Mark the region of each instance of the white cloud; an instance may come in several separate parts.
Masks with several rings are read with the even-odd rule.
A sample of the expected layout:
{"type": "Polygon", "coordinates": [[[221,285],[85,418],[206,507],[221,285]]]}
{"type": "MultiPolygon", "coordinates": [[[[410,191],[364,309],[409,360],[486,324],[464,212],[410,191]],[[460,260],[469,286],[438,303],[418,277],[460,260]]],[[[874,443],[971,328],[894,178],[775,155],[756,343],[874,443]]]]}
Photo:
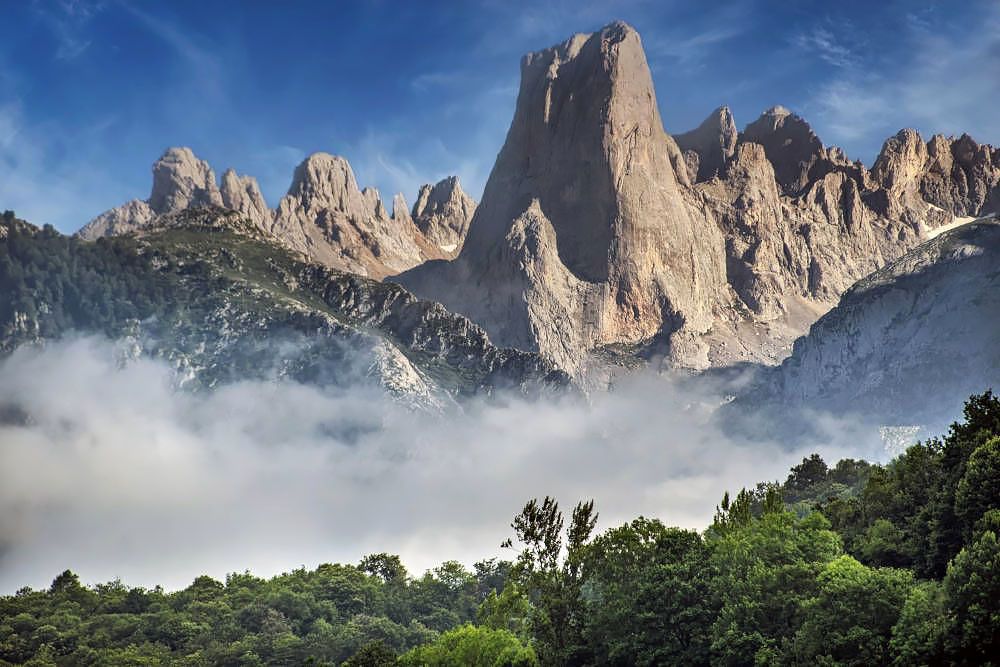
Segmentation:
{"type": "Polygon", "coordinates": [[[666,37],[657,37],[647,43],[647,47],[654,57],[666,57],[674,59],[682,64],[692,64],[699,61],[718,45],[739,35],[745,30],[742,26],[733,23],[728,25],[716,26],[688,36],[675,35],[666,37]]]}
{"type": "Polygon", "coordinates": [[[854,51],[841,41],[829,27],[815,26],[810,30],[796,35],[793,42],[808,54],[815,55],[827,63],[836,67],[853,67],[859,64],[860,60],[854,51]]]}
{"type": "Polygon", "coordinates": [[[1000,117],[994,112],[1000,100],[1000,9],[994,5],[980,20],[980,29],[974,34],[932,30],[921,17],[913,17],[899,24],[905,57],[893,65],[891,70],[871,68],[870,64],[846,62],[837,75],[818,86],[805,108],[821,137],[843,144],[849,152],[863,154],[871,160],[884,139],[904,127],[916,127],[927,137],[935,133],[956,134],[967,132],[981,142],[1000,143],[1000,117]]]}
{"type": "MultiPolygon", "coordinates": [[[[710,387],[676,386],[664,378],[636,377],[612,393],[594,396],[591,403],[554,399],[529,402],[516,398],[474,404],[443,416],[411,413],[364,388],[334,394],[292,383],[246,382],[198,396],[171,390],[171,370],[159,362],[141,360],[120,368],[112,345],[90,338],[20,350],[0,364],[0,405],[20,404],[31,412],[30,425],[0,425],[0,591],[43,585],[68,566],[90,583],[119,576],[130,585],[181,587],[202,572],[218,577],[248,568],[261,575],[329,561],[356,562],[365,552],[398,552],[414,572],[454,557],[467,563],[496,554],[511,517],[528,498],[552,494],[565,504],[594,497],[606,528],[641,514],[693,529],[705,527],[722,492],[780,477],[808,451],[774,443],[733,441],[711,424],[711,406],[719,402],[710,387]],[[345,424],[363,425],[352,439],[338,438],[345,424]]],[[[844,454],[873,455],[856,433],[847,433],[820,449],[829,460],[844,454]]]]}
{"type": "Polygon", "coordinates": [[[91,46],[92,42],[87,33],[90,19],[104,8],[102,3],[79,0],[61,0],[53,4],[45,5],[36,3],[32,5],[32,10],[49,28],[56,40],[54,59],[62,61],[72,61],[78,58],[91,46]]]}
{"type": "Polygon", "coordinates": [[[0,105],[0,208],[13,210],[22,217],[37,224],[51,223],[68,232],[73,231],[106,208],[108,193],[121,193],[123,202],[127,188],[117,181],[94,156],[103,154],[103,139],[115,122],[114,117],[104,118],[84,131],[68,135],[60,126],[50,125],[31,126],[26,123],[21,105],[17,100],[0,105]]]}

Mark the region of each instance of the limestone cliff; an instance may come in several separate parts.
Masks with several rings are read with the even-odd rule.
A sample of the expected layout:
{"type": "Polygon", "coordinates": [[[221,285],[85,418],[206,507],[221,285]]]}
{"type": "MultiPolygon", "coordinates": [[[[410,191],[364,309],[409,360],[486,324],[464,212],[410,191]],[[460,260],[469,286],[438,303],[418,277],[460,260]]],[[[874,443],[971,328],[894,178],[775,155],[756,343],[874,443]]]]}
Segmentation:
{"type": "Polygon", "coordinates": [[[412,213],[412,219],[427,239],[435,244],[450,258],[456,256],[464,243],[476,206],[476,202],[463,191],[457,177],[450,177],[440,181],[434,185],[425,185],[420,188],[412,213]]]}
{"type": "Polygon", "coordinates": [[[435,299],[483,324],[492,338],[504,344],[541,352],[565,368],[579,372],[586,364],[587,351],[606,344],[638,343],[662,332],[671,339],[672,355],[696,367],[707,364],[706,349],[696,341],[713,323],[713,307],[725,296],[725,263],[721,230],[690,206],[682,188],[689,178],[680,179],[674,165],[684,166],[677,145],[664,132],[639,35],[627,24],[615,23],[592,35],[577,35],[555,47],[526,56],[521,62],[521,84],[514,118],[473,220],[462,252],[454,262],[432,262],[400,276],[398,280],[418,293],[435,299]]]}
{"type": "Polygon", "coordinates": [[[837,306],[813,324],[808,335],[796,342],[793,354],[778,367],[767,370],[742,400],[751,408],[771,406],[781,411],[790,406],[805,406],[840,413],[859,413],[896,423],[926,424],[951,418],[967,396],[995,386],[1000,364],[1000,220],[984,218],[945,233],[916,248],[855,284],[845,292],[837,306]]]}
{"type": "Polygon", "coordinates": [[[733,156],[738,138],[738,133],[732,113],[728,107],[723,106],[717,109],[697,128],[688,132],[674,135],[679,148],[687,153],[695,166],[692,180],[703,181],[718,175],[726,162],[733,156]]]}
{"type": "Polygon", "coordinates": [[[296,169],[290,189],[276,210],[269,209],[255,178],[239,175],[229,168],[223,175],[220,188],[211,167],[188,148],[169,148],[153,166],[153,185],[149,200],[134,200],[99,215],[79,231],[77,236],[89,240],[104,236],[145,232],[165,225],[164,216],[195,209],[222,207],[235,211],[266,234],[308,259],[336,269],[376,278],[398,273],[430,259],[453,257],[463,242],[476,203],[462,191],[455,177],[422,187],[413,217],[397,205],[390,217],[376,189],[360,190],[347,160],[324,153],[312,154],[296,169]]]}
{"type": "Polygon", "coordinates": [[[442,258],[442,252],[425,239],[412,220],[388,215],[377,191],[373,189],[359,190],[352,168],[345,159],[324,153],[313,153],[297,167],[289,191],[275,210],[270,230],[275,237],[312,260],[334,268],[375,278],[380,278],[403,271],[431,258],[442,258]]]}
{"type": "Polygon", "coordinates": [[[745,361],[776,363],[788,354],[791,344],[855,282],[924,241],[958,215],[972,215],[998,202],[992,174],[995,151],[964,138],[927,147],[915,132],[905,131],[888,141],[871,172],[835,147],[826,147],[804,119],[782,107],[773,107],[739,133],[729,108],[719,107],[697,129],[671,137],[664,134],[639,36],[626,24],[615,23],[592,35],[577,35],[559,46],[526,56],[514,118],[471,225],[465,246],[454,263],[430,262],[398,277],[403,284],[474,318],[502,343],[542,352],[573,373],[585,373],[594,350],[611,348],[663,353],[668,365],[695,368],[745,361]]]}

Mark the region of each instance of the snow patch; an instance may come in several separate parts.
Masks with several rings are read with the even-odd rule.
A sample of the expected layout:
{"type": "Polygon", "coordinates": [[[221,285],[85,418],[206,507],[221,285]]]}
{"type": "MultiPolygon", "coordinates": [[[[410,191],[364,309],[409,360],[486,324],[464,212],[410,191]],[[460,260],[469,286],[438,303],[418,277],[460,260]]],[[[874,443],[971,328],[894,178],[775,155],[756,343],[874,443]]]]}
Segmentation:
{"type": "Polygon", "coordinates": [[[973,215],[971,217],[957,217],[951,222],[932,229],[927,232],[927,238],[932,239],[944,233],[979,219],[973,215]]]}

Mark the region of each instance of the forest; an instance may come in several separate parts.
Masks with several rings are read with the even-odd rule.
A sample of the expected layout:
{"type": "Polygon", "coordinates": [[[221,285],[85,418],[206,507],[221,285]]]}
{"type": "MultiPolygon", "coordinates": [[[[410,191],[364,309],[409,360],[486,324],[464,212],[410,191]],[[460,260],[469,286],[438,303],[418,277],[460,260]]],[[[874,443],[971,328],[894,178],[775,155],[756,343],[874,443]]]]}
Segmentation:
{"type": "Polygon", "coordinates": [[[57,665],[992,665],[1000,651],[1000,401],[990,391],[967,400],[962,417],[943,436],[917,443],[884,466],[846,458],[831,466],[814,454],[792,468],[784,482],[766,482],[721,498],[712,524],[702,532],[673,528],[646,516],[596,534],[598,511],[593,502],[578,502],[565,517],[555,498],[532,499],[514,516],[504,547],[510,558],[478,561],[471,570],[452,560],[420,575],[410,574],[396,555],[370,554],[356,564],[325,564],[264,579],[247,572],[229,574],[224,582],[200,575],[184,590],[143,589],[117,581],[85,587],[71,570],[57,575],[45,591],[25,588],[0,599],[0,664],[57,665]]]}

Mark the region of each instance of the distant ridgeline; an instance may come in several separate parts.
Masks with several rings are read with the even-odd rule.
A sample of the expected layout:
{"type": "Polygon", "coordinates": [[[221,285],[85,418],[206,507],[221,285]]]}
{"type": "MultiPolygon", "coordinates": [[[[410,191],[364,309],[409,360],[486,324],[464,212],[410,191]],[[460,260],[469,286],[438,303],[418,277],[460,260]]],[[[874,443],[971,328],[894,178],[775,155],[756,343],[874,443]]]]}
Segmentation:
{"type": "Polygon", "coordinates": [[[381,387],[408,405],[438,410],[459,398],[506,388],[527,392],[565,387],[569,378],[537,355],[493,346],[480,327],[432,302],[421,301],[399,287],[308,263],[287,249],[274,244],[239,212],[205,206],[164,216],[141,233],[85,241],[60,234],[51,227],[37,228],[6,212],[0,220],[0,352],[6,356],[21,344],[45,342],[72,333],[100,333],[122,344],[123,353],[166,359],[176,370],[178,384],[203,389],[234,380],[284,378],[321,385],[369,384],[381,387]]]}
{"type": "Polygon", "coordinates": [[[915,445],[885,466],[847,459],[831,468],[815,454],[794,467],[784,483],[765,483],[722,499],[712,525],[702,533],[666,527],[659,520],[642,518],[595,535],[596,512],[592,502],[576,505],[567,527],[554,499],[531,500],[513,520],[512,561],[485,560],[471,570],[451,561],[420,576],[409,575],[396,555],[367,555],[358,565],[321,565],[312,571],[301,569],[266,580],[247,573],[229,575],[224,583],[202,576],[177,593],[129,587],[118,581],[86,588],[70,570],[58,575],[47,591],[24,590],[0,600],[0,664],[431,665],[987,665],[1000,654],[1000,400],[989,392],[972,397],[946,436],[915,445]]]}

